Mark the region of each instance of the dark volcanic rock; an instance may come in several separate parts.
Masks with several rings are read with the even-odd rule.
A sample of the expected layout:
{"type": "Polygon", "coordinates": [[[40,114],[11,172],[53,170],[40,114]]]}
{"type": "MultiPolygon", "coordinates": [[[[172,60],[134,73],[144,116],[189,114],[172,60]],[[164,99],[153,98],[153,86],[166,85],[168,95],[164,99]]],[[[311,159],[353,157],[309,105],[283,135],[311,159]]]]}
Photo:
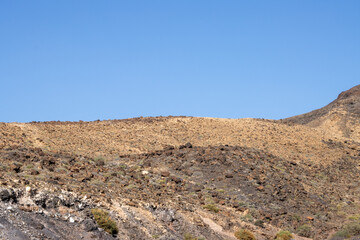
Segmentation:
{"type": "Polygon", "coordinates": [[[3,201],[7,202],[11,200],[16,200],[16,196],[15,192],[11,189],[0,189],[0,200],[3,201]]]}
{"type": "Polygon", "coordinates": [[[97,226],[95,222],[93,221],[95,220],[89,219],[85,220],[82,223],[84,227],[84,230],[89,232],[91,231],[95,231],[97,228],[97,226]]]}

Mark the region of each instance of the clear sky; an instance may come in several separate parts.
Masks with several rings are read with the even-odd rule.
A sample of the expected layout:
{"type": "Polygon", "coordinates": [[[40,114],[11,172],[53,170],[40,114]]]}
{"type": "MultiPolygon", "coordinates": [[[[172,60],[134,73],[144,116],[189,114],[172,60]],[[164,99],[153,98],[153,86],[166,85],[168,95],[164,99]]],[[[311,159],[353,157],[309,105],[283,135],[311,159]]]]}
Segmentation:
{"type": "Polygon", "coordinates": [[[0,122],[26,122],[30,121],[119,119],[142,116],[179,115],[230,118],[241,118],[246,117],[279,119],[307,112],[323,106],[336,98],[339,93],[360,83],[360,0],[354,0],[290,0],[257,1],[243,0],[95,0],[32,0],[1,0],[0,8],[0,122]]]}

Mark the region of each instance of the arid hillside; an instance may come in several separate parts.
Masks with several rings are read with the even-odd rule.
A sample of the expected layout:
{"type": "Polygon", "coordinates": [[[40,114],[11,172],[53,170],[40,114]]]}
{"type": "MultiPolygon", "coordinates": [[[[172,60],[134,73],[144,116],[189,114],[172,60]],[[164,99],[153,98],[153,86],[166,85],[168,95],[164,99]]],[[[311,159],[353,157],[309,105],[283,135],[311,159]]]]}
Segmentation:
{"type": "Polygon", "coordinates": [[[360,141],[360,84],[350,89],[339,94],[338,98],[326,106],[308,113],[300,115],[285,119],[282,121],[291,124],[300,124],[305,125],[319,129],[324,131],[329,134],[334,134],[337,136],[341,136],[345,137],[350,138],[356,141],[360,141]]]}
{"type": "Polygon", "coordinates": [[[289,126],[275,121],[255,119],[228,119],[181,117],[155,117],[151,118],[141,118],[121,120],[86,122],[50,122],[28,123],[4,123],[0,125],[0,145],[5,146],[21,144],[30,147],[38,147],[48,151],[64,151],[92,157],[101,156],[111,158],[126,154],[138,154],[162,149],[170,145],[176,147],[189,142],[196,146],[203,147],[225,145],[250,147],[265,151],[287,160],[296,161],[316,162],[322,164],[327,164],[340,157],[346,152],[352,155],[356,155],[357,144],[350,139],[327,132],[321,129],[315,129],[307,126],[297,125],[289,126]],[[327,145],[327,141],[341,142],[344,147],[344,152],[327,145]]]}
{"type": "Polygon", "coordinates": [[[189,240],[212,239],[237,239],[234,233],[240,229],[250,230],[258,240],[274,239],[277,232],[284,230],[290,231],[295,239],[344,239],[360,235],[360,132],[360,87],[356,86],[348,91],[341,93],[337,99],[324,108],[302,115],[279,121],[255,119],[226,119],[183,117],[159,117],[87,122],[56,122],[0,123],[0,239],[185,239],[189,240]],[[100,222],[94,210],[107,212],[100,222]]]}

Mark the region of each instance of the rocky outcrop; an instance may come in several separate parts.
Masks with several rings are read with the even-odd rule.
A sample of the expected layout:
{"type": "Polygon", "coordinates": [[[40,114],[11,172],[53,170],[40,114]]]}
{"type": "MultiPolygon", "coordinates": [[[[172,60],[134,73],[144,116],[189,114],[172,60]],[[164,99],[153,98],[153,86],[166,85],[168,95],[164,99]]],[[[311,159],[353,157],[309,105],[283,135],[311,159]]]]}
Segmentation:
{"type": "Polygon", "coordinates": [[[12,240],[39,239],[66,239],[70,240],[81,239],[115,239],[112,236],[98,228],[96,224],[89,213],[90,206],[87,200],[77,198],[74,194],[65,192],[59,194],[55,194],[48,192],[41,191],[27,187],[23,189],[5,188],[1,187],[0,192],[0,238],[12,240]]]}

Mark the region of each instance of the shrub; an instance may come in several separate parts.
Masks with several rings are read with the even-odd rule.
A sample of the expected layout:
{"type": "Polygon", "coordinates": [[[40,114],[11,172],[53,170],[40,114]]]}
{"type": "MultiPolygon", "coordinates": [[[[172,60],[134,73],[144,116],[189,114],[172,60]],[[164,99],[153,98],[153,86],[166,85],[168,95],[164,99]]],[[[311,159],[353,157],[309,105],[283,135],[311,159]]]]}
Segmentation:
{"type": "Polygon", "coordinates": [[[275,238],[275,240],[291,240],[293,238],[293,234],[292,236],[291,232],[287,231],[282,231],[278,232],[275,238]]]}
{"type": "Polygon", "coordinates": [[[243,216],[240,216],[240,218],[242,221],[251,222],[254,220],[254,219],[251,213],[249,213],[243,216]]]}
{"type": "Polygon", "coordinates": [[[350,216],[349,215],[348,219],[351,220],[355,221],[360,220],[360,215],[358,214],[350,216]]]}
{"type": "Polygon", "coordinates": [[[301,216],[298,214],[293,214],[292,216],[292,220],[298,222],[302,221],[301,220],[301,216]]]}
{"type": "Polygon", "coordinates": [[[185,233],[184,236],[184,240],[194,240],[194,236],[193,238],[192,234],[188,233],[185,233]]]}
{"type": "Polygon", "coordinates": [[[112,234],[113,235],[118,233],[118,229],[115,221],[110,218],[109,213],[103,210],[94,208],[95,209],[91,209],[92,215],[93,213],[94,218],[98,225],[100,227],[110,234],[112,234]]]}
{"type": "Polygon", "coordinates": [[[255,236],[249,231],[244,229],[239,229],[241,230],[236,231],[234,234],[235,237],[240,240],[256,240],[255,236]]]}
{"type": "Polygon", "coordinates": [[[345,225],[344,225],[342,229],[336,233],[335,234],[333,237],[341,237],[348,238],[352,236],[360,235],[360,222],[358,221],[354,222],[352,222],[345,225]]]}
{"type": "Polygon", "coordinates": [[[351,237],[351,236],[348,232],[344,230],[341,230],[337,232],[332,236],[331,240],[336,239],[346,239],[351,237]]]}
{"type": "Polygon", "coordinates": [[[100,157],[97,157],[93,159],[97,167],[98,166],[104,166],[105,164],[104,158],[102,156],[98,156],[100,157]]]}
{"type": "Polygon", "coordinates": [[[254,224],[254,225],[262,228],[266,227],[264,225],[264,221],[262,220],[256,220],[254,224]]]}
{"type": "Polygon", "coordinates": [[[204,207],[204,208],[210,211],[212,211],[216,213],[218,213],[220,210],[218,207],[213,204],[208,204],[202,207],[204,207]]]}
{"type": "Polygon", "coordinates": [[[301,226],[297,229],[297,234],[300,236],[309,238],[311,235],[311,226],[307,224],[305,224],[301,226]]]}
{"type": "Polygon", "coordinates": [[[204,240],[204,238],[201,238],[193,237],[193,235],[189,233],[185,233],[184,236],[184,240],[204,240]]]}

